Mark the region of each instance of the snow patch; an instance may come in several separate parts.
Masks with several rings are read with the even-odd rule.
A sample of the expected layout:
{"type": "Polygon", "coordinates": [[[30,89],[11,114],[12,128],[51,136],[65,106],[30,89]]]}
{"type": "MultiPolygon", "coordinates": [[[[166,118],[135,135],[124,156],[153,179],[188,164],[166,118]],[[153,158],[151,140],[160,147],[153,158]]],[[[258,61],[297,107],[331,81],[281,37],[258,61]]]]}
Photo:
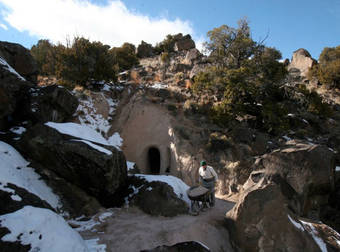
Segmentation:
{"type": "Polygon", "coordinates": [[[287,215],[292,224],[298,229],[302,231],[304,231],[304,229],[302,225],[291,218],[290,215],[287,215]]]}
{"type": "Polygon", "coordinates": [[[283,136],[281,137],[287,141],[293,140],[291,138],[285,135],[286,136],[283,136]]]}
{"type": "Polygon", "coordinates": [[[321,251],[324,252],[328,252],[327,247],[324,241],[319,237],[319,233],[318,232],[312,224],[312,223],[307,222],[302,220],[300,220],[305,227],[307,226],[310,227],[305,229],[311,234],[311,235],[314,240],[318,245],[321,251]]]}
{"type": "Polygon", "coordinates": [[[73,140],[70,141],[73,141],[82,142],[88,145],[94,149],[95,149],[108,155],[112,155],[112,152],[100,146],[94,144],[88,141],[84,140],[71,139],[73,140]]]}
{"type": "Polygon", "coordinates": [[[183,181],[176,177],[169,175],[152,175],[136,174],[135,176],[142,178],[149,182],[156,181],[158,181],[166,183],[172,187],[174,191],[174,192],[178,197],[179,198],[183,200],[190,206],[191,202],[187,195],[187,191],[190,187],[183,182],[183,181]]]}
{"type": "Polygon", "coordinates": [[[72,229],[65,221],[64,219],[49,209],[37,208],[30,206],[25,206],[25,207],[15,212],[0,216],[0,225],[9,229],[10,233],[2,237],[2,241],[14,242],[18,241],[24,245],[31,245],[31,251],[44,251],[57,252],[61,251],[70,252],[84,252],[88,251],[86,244],[79,234],[72,229]]]}
{"type": "Polygon", "coordinates": [[[107,140],[99,133],[91,128],[87,127],[87,125],[82,125],[74,123],[62,123],[48,122],[44,124],[46,125],[57,130],[58,132],[85,140],[91,141],[92,142],[110,146],[113,146],[120,150],[121,144],[122,144],[122,140],[119,134],[120,133],[116,133],[107,140]]]}
{"type": "Polygon", "coordinates": [[[99,220],[102,222],[104,222],[105,219],[112,216],[114,214],[111,212],[106,212],[104,213],[99,216],[99,220]]]}
{"type": "Polygon", "coordinates": [[[82,218],[84,218],[84,216],[80,216],[82,217],[79,217],[74,220],[68,220],[68,223],[72,224],[79,227],[75,228],[75,230],[79,232],[84,231],[88,231],[86,230],[92,231],[96,231],[92,228],[97,225],[101,223],[100,222],[95,220],[92,218],[88,220],[84,221],[81,221],[82,218]]]}
{"type": "Polygon", "coordinates": [[[136,163],[128,161],[126,162],[127,166],[127,169],[128,171],[133,169],[135,164],[136,163]]]}
{"type": "Polygon", "coordinates": [[[11,195],[11,199],[17,201],[22,201],[22,198],[18,195],[11,195]]]}
{"type": "Polygon", "coordinates": [[[109,112],[107,118],[105,118],[102,114],[98,112],[93,99],[90,95],[85,99],[80,100],[79,103],[76,114],[74,115],[78,115],[78,118],[80,122],[80,124],[85,125],[93,129],[102,133],[106,136],[109,131],[111,127],[111,123],[110,121],[115,113],[116,108],[118,103],[111,98],[107,98],[104,94],[101,94],[101,100],[106,100],[109,106],[109,112]]]}
{"type": "Polygon", "coordinates": [[[9,192],[16,193],[8,187],[6,189],[7,183],[11,183],[17,186],[25,189],[31,193],[36,195],[40,198],[48,202],[52,207],[56,209],[62,206],[58,196],[54,194],[51,190],[34,170],[33,168],[28,167],[29,162],[28,162],[11,146],[4,142],[0,141],[0,164],[1,162],[0,171],[0,189],[9,192]]]}
{"type": "Polygon", "coordinates": [[[150,86],[150,88],[157,89],[164,89],[168,88],[168,85],[160,83],[155,83],[155,84],[150,86]]]}
{"type": "Polygon", "coordinates": [[[12,132],[19,135],[23,134],[26,130],[26,128],[22,127],[21,127],[15,126],[17,127],[13,127],[9,130],[12,132]]]}
{"type": "Polygon", "coordinates": [[[110,137],[109,138],[107,141],[109,145],[115,146],[118,150],[122,150],[120,148],[122,145],[123,140],[120,136],[118,132],[115,133],[110,137]]]}
{"type": "Polygon", "coordinates": [[[1,56],[0,59],[0,65],[2,65],[10,72],[14,74],[20,79],[24,81],[26,81],[23,77],[14,70],[1,56]]]}
{"type": "Polygon", "coordinates": [[[99,239],[100,238],[96,238],[96,239],[85,240],[85,242],[89,251],[90,252],[106,252],[106,245],[104,244],[100,244],[98,243],[99,239]]]}

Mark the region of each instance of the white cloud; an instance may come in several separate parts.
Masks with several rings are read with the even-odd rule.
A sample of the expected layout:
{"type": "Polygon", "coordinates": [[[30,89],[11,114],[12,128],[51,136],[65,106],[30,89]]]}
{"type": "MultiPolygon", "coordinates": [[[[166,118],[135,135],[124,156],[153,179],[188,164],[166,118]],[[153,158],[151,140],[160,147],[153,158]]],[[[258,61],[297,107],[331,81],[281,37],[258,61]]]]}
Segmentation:
{"type": "Polygon", "coordinates": [[[8,28],[5,24],[1,23],[0,22],[0,27],[5,30],[8,30],[8,28]]]}
{"type": "Polygon", "coordinates": [[[67,37],[79,36],[83,36],[92,40],[98,40],[106,44],[113,46],[120,46],[125,42],[129,42],[138,45],[142,40],[154,44],[163,40],[167,34],[175,34],[181,32],[184,34],[193,34],[194,31],[190,22],[179,19],[171,20],[161,17],[154,19],[147,16],[130,11],[126,7],[121,1],[110,1],[104,6],[96,5],[87,1],[73,0],[32,0],[28,1],[16,0],[0,0],[8,9],[2,14],[8,24],[20,31],[28,31],[30,35],[34,35],[40,38],[45,38],[49,39],[55,43],[59,42],[65,43],[67,37]]]}

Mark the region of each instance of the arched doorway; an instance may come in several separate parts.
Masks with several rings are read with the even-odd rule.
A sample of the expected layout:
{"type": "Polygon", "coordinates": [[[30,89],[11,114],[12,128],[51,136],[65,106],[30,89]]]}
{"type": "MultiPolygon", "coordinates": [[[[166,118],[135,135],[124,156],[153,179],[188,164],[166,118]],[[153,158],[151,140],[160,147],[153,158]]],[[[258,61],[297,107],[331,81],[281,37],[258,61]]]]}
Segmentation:
{"type": "Polygon", "coordinates": [[[148,162],[149,170],[151,174],[160,174],[161,161],[160,156],[160,151],[157,149],[159,148],[151,147],[148,151],[148,162]]]}

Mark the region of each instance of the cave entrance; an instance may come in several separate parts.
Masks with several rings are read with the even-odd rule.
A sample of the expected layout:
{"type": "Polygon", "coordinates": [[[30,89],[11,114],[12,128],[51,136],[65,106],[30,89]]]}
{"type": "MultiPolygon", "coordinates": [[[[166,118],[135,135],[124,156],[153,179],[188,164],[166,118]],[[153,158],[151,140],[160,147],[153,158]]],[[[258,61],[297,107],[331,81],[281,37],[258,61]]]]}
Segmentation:
{"type": "Polygon", "coordinates": [[[149,170],[151,174],[160,174],[161,161],[160,156],[160,151],[157,149],[159,148],[151,147],[148,152],[148,160],[149,170]]]}

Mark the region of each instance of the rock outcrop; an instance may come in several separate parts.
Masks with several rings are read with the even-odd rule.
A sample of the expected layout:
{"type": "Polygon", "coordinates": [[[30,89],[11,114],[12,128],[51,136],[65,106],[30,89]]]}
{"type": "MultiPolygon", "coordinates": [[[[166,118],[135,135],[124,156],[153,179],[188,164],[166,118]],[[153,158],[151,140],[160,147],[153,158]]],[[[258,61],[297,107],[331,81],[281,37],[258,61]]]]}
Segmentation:
{"type": "Polygon", "coordinates": [[[288,67],[288,70],[294,69],[298,69],[300,72],[301,76],[306,77],[308,72],[311,67],[317,63],[315,59],[313,59],[308,51],[302,48],[300,48],[293,53],[293,56],[291,62],[288,67]]]}
{"type": "Polygon", "coordinates": [[[286,206],[286,200],[282,192],[282,188],[273,182],[269,182],[263,177],[259,182],[251,187],[242,194],[238,202],[231,211],[226,214],[227,221],[234,247],[242,251],[285,251],[288,247],[290,251],[319,251],[319,248],[312,238],[297,221],[292,213],[290,213],[286,206]]]}
{"type": "Polygon", "coordinates": [[[41,88],[31,88],[30,93],[30,106],[31,110],[29,112],[31,116],[34,121],[43,123],[48,121],[59,122],[63,122],[68,119],[73,115],[77,108],[79,103],[77,98],[72,94],[65,88],[54,85],[41,88]]]}
{"type": "Polygon", "coordinates": [[[8,64],[14,68],[18,73],[28,81],[36,83],[37,79],[38,72],[38,68],[36,63],[29,51],[29,50],[18,44],[0,41],[0,57],[6,60],[8,64]]]}
{"type": "Polygon", "coordinates": [[[328,197],[334,188],[334,171],[335,167],[334,158],[334,153],[324,146],[318,145],[312,145],[307,143],[299,142],[293,140],[287,142],[286,146],[269,154],[264,155],[261,159],[257,160],[253,169],[256,170],[265,169],[267,174],[278,174],[282,176],[296,192],[300,195],[302,208],[299,214],[313,218],[318,218],[319,216],[320,207],[327,204],[328,197]]]}
{"type": "Polygon", "coordinates": [[[133,195],[132,202],[147,214],[158,216],[172,217],[177,215],[182,214],[188,213],[188,205],[181,199],[175,194],[172,187],[166,183],[158,181],[147,182],[143,179],[136,177],[131,177],[130,188],[134,188],[135,195],[133,195]]]}
{"type": "Polygon", "coordinates": [[[41,165],[36,165],[52,171],[70,183],[79,187],[97,199],[105,206],[112,206],[113,202],[109,202],[119,187],[126,183],[127,175],[126,170],[126,161],[123,153],[112,146],[102,146],[70,136],[59,133],[58,131],[48,126],[37,124],[25,133],[18,144],[21,152],[27,154],[25,155],[41,165]]]}
{"type": "Polygon", "coordinates": [[[15,111],[20,109],[20,105],[23,100],[27,99],[29,89],[34,86],[27,82],[1,57],[0,58],[0,101],[1,99],[0,108],[0,130],[6,128],[7,124],[10,124],[13,119],[12,115],[15,111]]]}
{"type": "Polygon", "coordinates": [[[189,50],[195,48],[195,43],[192,39],[190,35],[188,34],[184,36],[181,35],[183,34],[179,34],[175,36],[176,43],[175,41],[174,50],[176,51],[180,51],[189,50]]]}

